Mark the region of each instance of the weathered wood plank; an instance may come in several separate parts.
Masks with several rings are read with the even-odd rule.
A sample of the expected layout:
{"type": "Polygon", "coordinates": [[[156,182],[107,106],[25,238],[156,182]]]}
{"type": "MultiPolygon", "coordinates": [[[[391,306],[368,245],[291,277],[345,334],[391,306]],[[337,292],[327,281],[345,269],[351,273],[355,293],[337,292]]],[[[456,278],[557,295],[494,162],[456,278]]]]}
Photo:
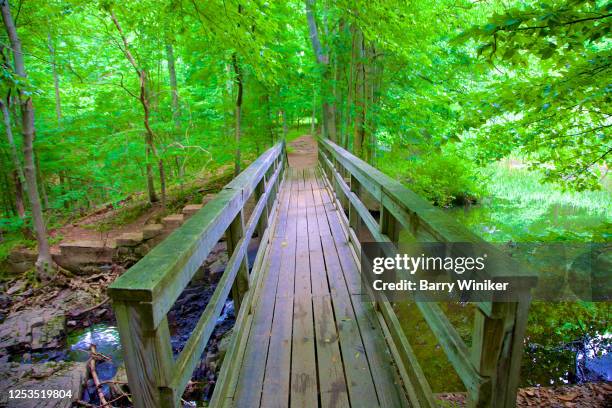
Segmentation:
{"type": "Polygon", "coordinates": [[[330,294],[313,296],[313,301],[316,339],[318,372],[320,387],[319,391],[321,402],[321,407],[349,407],[348,389],[344,373],[344,368],[342,362],[342,355],[339,348],[339,335],[334,322],[334,316],[330,294]]]}
{"type": "MultiPolygon", "coordinates": [[[[309,252],[309,241],[307,216],[308,196],[312,196],[312,190],[304,188],[299,196],[300,206],[297,214],[297,238],[295,258],[295,289],[293,309],[293,339],[291,373],[291,407],[300,407],[309,408],[317,405],[317,380],[312,303],[311,294],[311,272],[309,252]]],[[[310,188],[310,183],[306,183],[306,187],[310,188]]],[[[307,180],[306,172],[305,168],[305,180],[307,180]]]]}
{"type": "Polygon", "coordinates": [[[291,181],[288,173],[280,195],[281,202],[278,215],[278,224],[272,234],[274,238],[270,245],[270,252],[269,271],[263,286],[262,294],[258,299],[253,318],[252,328],[247,343],[235,393],[234,401],[237,406],[246,407],[258,407],[260,401],[272,327],[273,313],[282,254],[282,248],[278,241],[278,237],[284,237],[287,223],[291,192],[291,181]]]}
{"type": "MultiPolygon", "coordinates": [[[[351,403],[366,406],[378,406],[376,392],[366,354],[357,323],[356,317],[350,300],[350,296],[343,278],[343,274],[333,238],[329,235],[321,235],[321,241],[327,268],[328,279],[330,286],[335,318],[338,329],[345,373],[351,403]]],[[[324,216],[326,220],[325,214],[318,214],[320,228],[324,216]]]]}
{"type": "MultiPolygon", "coordinates": [[[[262,294],[265,283],[270,272],[271,256],[272,252],[269,243],[272,236],[282,220],[286,218],[286,209],[280,209],[288,197],[286,193],[273,203],[269,213],[270,221],[261,238],[260,245],[262,250],[258,251],[251,274],[251,285],[245,303],[248,306],[239,311],[235,322],[233,335],[219,374],[211,401],[211,406],[221,406],[232,402],[245,351],[253,320],[253,306],[262,294]],[[280,211],[281,215],[277,216],[280,211]]],[[[278,185],[282,186],[285,180],[278,180],[278,185]]]]}
{"type": "Polygon", "coordinates": [[[290,371],[291,361],[292,333],[293,303],[293,296],[276,297],[272,330],[270,334],[270,352],[267,359],[261,402],[261,407],[285,407],[289,406],[290,371]]]}

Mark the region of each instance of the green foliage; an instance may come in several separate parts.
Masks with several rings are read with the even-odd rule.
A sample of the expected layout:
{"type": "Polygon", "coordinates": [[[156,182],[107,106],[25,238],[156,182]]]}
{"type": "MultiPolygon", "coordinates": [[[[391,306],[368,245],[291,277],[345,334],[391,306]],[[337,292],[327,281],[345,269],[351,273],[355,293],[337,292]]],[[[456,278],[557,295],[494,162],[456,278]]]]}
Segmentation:
{"type": "Polygon", "coordinates": [[[541,171],[548,181],[561,181],[565,186],[579,190],[599,188],[600,167],[612,150],[609,137],[611,98],[610,78],[612,63],[612,42],[609,37],[612,5],[609,1],[559,0],[545,3],[526,1],[492,15],[485,24],[474,26],[457,39],[477,46],[478,53],[487,59],[494,71],[481,80],[481,86],[474,89],[463,102],[465,113],[463,120],[465,128],[473,128],[485,157],[496,159],[505,152],[499,150],[500,145],[510,150],[517,149],[528,159],[532,168],[541,171]]]}
{"type": "Polygon", "coordinates": [[[483,192],[475,167],[469,160],[459,157],[454,150],[447,149],[425,153],[421,152],[411,152],[407,149],[397,148],[392,151],[384,154],[377,162],[381,170],[400,181],[413,191],[425,197],[436,205],[444,207],[454,204],[464,204],[475,201],[483,192]]]}

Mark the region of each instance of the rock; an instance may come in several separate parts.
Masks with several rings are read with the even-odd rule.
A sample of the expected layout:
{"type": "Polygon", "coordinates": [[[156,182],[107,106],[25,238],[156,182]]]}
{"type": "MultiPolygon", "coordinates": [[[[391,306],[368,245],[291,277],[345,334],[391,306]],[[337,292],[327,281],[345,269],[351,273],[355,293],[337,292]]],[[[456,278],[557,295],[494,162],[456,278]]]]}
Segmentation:
{"type": "Polygon", "coordinates": [[[12,250],[5,262],[7,271],[12,274],[20,274],[29,270],[35,267],[35,263],[37,258],[37,252],[32,249],[23,247],[19,247],[12,250]]]}
{"type": "Polygon", "coordinates": [[[203,204],[189,204],[184,207],[182,211],[183,215],[187,218],[193,215],[197,212],[202,208],[203,208],[203,204]]]}
{"type": "Polygon", "coordinates": [[[19,247],[12,250],[7,258],[12,262],[31,262],[33,265],[36,261],[37,257],[37,253],[34,249],[22,247],[19,247]]]}
{"type": "Polygon", "coordinates": [[[47,408],[67,408],[72,406],[73,402],[79,400],[81,396],[81,388],[87,376],[86,367],[83,362],[65,363],[48,362],[40,364],[21,364],[14,366],[9,363],[0,366],[0,406],[20,408],[32,408],[36,407],[47,408]],[[14,399],[8,400],[8,393],[10,389],[17,390],[62,390],[64,395],[58,397],[31,399],[14,399]]]}
{"type": "Polygon", "coordinates": [[[143,234],[143,238],[144,240],[148,240],[153,238],[161,234],[163,231],[164,226],[161,224],[148,224],[150,225],[145,225],[142,232],[143,234]]]}
{"type": "Polygon", "coordinates": [[[26,285],[26,281],[24,280],[19,280],[12,286],[7,290],[6,294],[10,296],[23,291],[25,289],[26,285]]]}
{"type": "Polygon", "coordinates": [[[134,247],[138,245],[142,242],[143,238],[143,232],[137,233],[124,233],[116,239],[116,247],[134,247]]]}
{"type": "Polygon", "coordinates": [[[137,256],[142,257],[143,257],[150,251],[150,247],[145,243],[142,243],[142,244],[135,248],[134,252],[137,256]]]}
{"type": "Polygon", "coordinates": [[[59,265],[68,270],[75,273],[80,274],[96,273],[97,269],[92,270],[84,269],[87,266],[98,266],[112,263],[113,254],[115,250],[114,245],[103,241],[98,241],[85,240],[81,241],[60,243],[60,254],[55,256],[54,259],[59,265]]]}
{"type": "Polygon", "coordinates": [[[6,309],[10,306],[12,302],[10,296],[9,296],[6,294],[0,294],[0,309],[6,309]]]}
{"type": "Polygon", "coordinates": [[[11,314],[0,326],[0,354],[3,350],[6,352],[18,353],[24,350],[41,350],[53,348],[60,346],[65,330],[65,320],[63,311],[50,307],[48,308],[26,309],[11,314]]]}
{"type": "Polygon", "coordinates": [[[233,332],[233,328],[223,334],[223,335],[219,341],[217,346],[218,348],[218,356],[219,354],[218,364],[221,365],[226,354],[229,349],[230,344],[232,339],[233,332]]]}
{"type": "Polygon", "coordinates": [[[11,313],[0,325],[0,355],[11,353],[20,353],[31,350],[42,350],[59,347],[63,342],[65,331],[65,313],[70,310],[87,308],[99,302],[98,298],[94,299],[92,295],[83,290],[65,289],[58,292],[54,299],[43,307],[24,309],[11,313]]]}
{"type": "Polygon", "coordinates": [[[165,229],[169,230],[173,230],[179,227],[184,221],[184,216],[181,214],[172,214],[162,219],[162,225],[163,223],[165,229]]]}
{"type": "Polygon", "coordinates": [[[31,342],[31,350],[34,351],[44,349],[59,347],[65,331],[65,319],[64,315],[57,315],[43,321],[38,325],[32,327],[31,342]]]}

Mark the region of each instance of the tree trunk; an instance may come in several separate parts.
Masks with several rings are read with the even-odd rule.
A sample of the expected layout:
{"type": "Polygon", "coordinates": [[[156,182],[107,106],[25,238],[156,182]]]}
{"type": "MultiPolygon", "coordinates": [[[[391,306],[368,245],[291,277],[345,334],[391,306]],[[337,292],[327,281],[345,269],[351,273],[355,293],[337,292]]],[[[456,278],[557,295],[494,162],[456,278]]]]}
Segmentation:
{"type": "MultiPolygon", "coordinates": [[[[49,279],[49,273],[54,269],[47,239],[47,232],[41,206],[36,177],[36,168],[34,162],[33,144],[35,135],[34,120],[34,111],[31,97],[18,90],[18,95],[22,118],[22,126],[24,161],[24,170],[27,189],[38,246],[38,256],[36,264],[38,275],[43,282],[49,279]]],[[[27,77],[20,40],[10,11],[8,0],[0,0],[0,6],[5,27],[13,52],[15,73],[25,80],[27,77]]]]}
{"type": "Polygon", "coordinates": [[[59,83],[59,78],[57,68],[55,49],[54,48],[52,38],[50,33],[48,33],[48,47],[51,59],[52,70],[54,83],[55,97],[55,105],[56,115],[58,127],[60,127],[62,118],[61,107],[61,101],[59,83]]]}
{"type": "Polygon", "coordinates": [[[235,142],[236,146],[235,157],[235,166],[234,173],[236,177],[241,171],[241,151],[240,147],[241,131],[241,113],[243,94],[243,80],[242,73],[239,66],[235,52],[232,56],[232,62],[235,75],[235,80],[237,87],[237,93],[235,109],[235,142]]]}
{"type": "MultiPolygon", "coordinates": [[[[172,43],[168,42],[166,45],[166,54],[168,66],[169,79],[172,97],[172,109],[175,132],[178,139],[181,129],[181,121],[180,117],[181,115],[180,104],[176,74],[174,52],[172,43]]],[[[182,159],[178,156],[175,156],[175,162],[177,169],[177,176],[182,179],[184,175],[183,167],[181,164],[182,159]]]]}
{"type": "Polygon", "coordinates": [[[154,134],[149,123],[149,102],[146,90],[147,74],[144,68],[141,69],[131,53],[129,44],[117,19],[112,9],[109,10],[111,18],[121,37],[124,45],[123,51],[126,57],[139,76],[140,90],[139,99],[143,109],[143,121],[145,128],[145,140],[146,170],[147,186],[149,202],[152,203],[159,201],[155,191],[153,171],[151,161],[151,157],[157,157],[157,152],[154,145],[154,134]]]}
{"type": "Polygon", "coordinates": [[[286,113],[285,109],[281,109],[280,112],[282,122],[283,132],[283,138],[286,139],[288,134],[288,125],[287,120],[286,113]]]}
{"type": "Polygon", "coordinates": [[[15,204],[18,215],[22,220],[25,216],[25,207],[23,199],[24,196],[23,191],[23,186],[25,179],[22,166],[18,156],[17,147],[16,147],[12,131],[12,127],[10,115],[8,108],[8,102],[6,103],[0,99],[0,108],[2,111],[7,138],[11,153],[11,158],[13,162],[14,172],[15,196],[15,204]]]}
{"type": "Polygon", "coordinates": [[[313,97],[312,110],[311,123],[311,127],[310,131],[311,133],[311,137],[315,137],[316,135],[316,93],[313,86],[313,97]]]}
{"type": "Polygon", "coordinates": [[[50,208],[50,205],[48,196],[45,183],[41,169],[40,161],[37,155],[34,154],[36,173],[38,181],[38,185],[40,186],[40,196],[43,200],[43,210],[50,208]]]}
{"type": "Polygon", "coordinates": [[[335,120],[336,107],[333,92],[333,81],[331,77],[332,73],[329,66],[329,55],[324,52],[319,36],[316,20],[314,13],[315,4],[315,0],[305,0],[307,20],[309,28],[309,34],[318,65],[320,66],[322,72],[321,81],[321,92],[323,112],[322,111],[323,127],[325,136],[336,143],[336,118],[335,120]]]}
{"type": "Polygon", "coordinates": [[[366,111],[365,100],[365,85],[364,42],[363,34],[360,29],[355,28],[355,89],[354,95],[355,107],[354,124],[353,147],[353,153],[360,158],[364,158],[365,118],[366,111]]]}

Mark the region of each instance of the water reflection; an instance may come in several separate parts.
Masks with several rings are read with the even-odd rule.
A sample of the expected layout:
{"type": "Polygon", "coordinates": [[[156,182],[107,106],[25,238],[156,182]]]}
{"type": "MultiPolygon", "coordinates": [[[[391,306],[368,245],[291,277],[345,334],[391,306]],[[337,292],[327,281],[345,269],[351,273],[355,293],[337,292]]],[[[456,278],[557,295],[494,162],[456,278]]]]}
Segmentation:
{"type": "Polygon", "coordinates": [[[76,331],[67,336],[67,360],[84,362],[88,360],[89,356],[89,348],[93,343],[96,347],[97,352],[111,358],[110,361],[97,362],[96,369],[101,381],[111,380],[116,373],[117,369],[122,363],[123,359],[118,329],[114,326],[103,324],[97,324],[82,330],[76,331]]]}

